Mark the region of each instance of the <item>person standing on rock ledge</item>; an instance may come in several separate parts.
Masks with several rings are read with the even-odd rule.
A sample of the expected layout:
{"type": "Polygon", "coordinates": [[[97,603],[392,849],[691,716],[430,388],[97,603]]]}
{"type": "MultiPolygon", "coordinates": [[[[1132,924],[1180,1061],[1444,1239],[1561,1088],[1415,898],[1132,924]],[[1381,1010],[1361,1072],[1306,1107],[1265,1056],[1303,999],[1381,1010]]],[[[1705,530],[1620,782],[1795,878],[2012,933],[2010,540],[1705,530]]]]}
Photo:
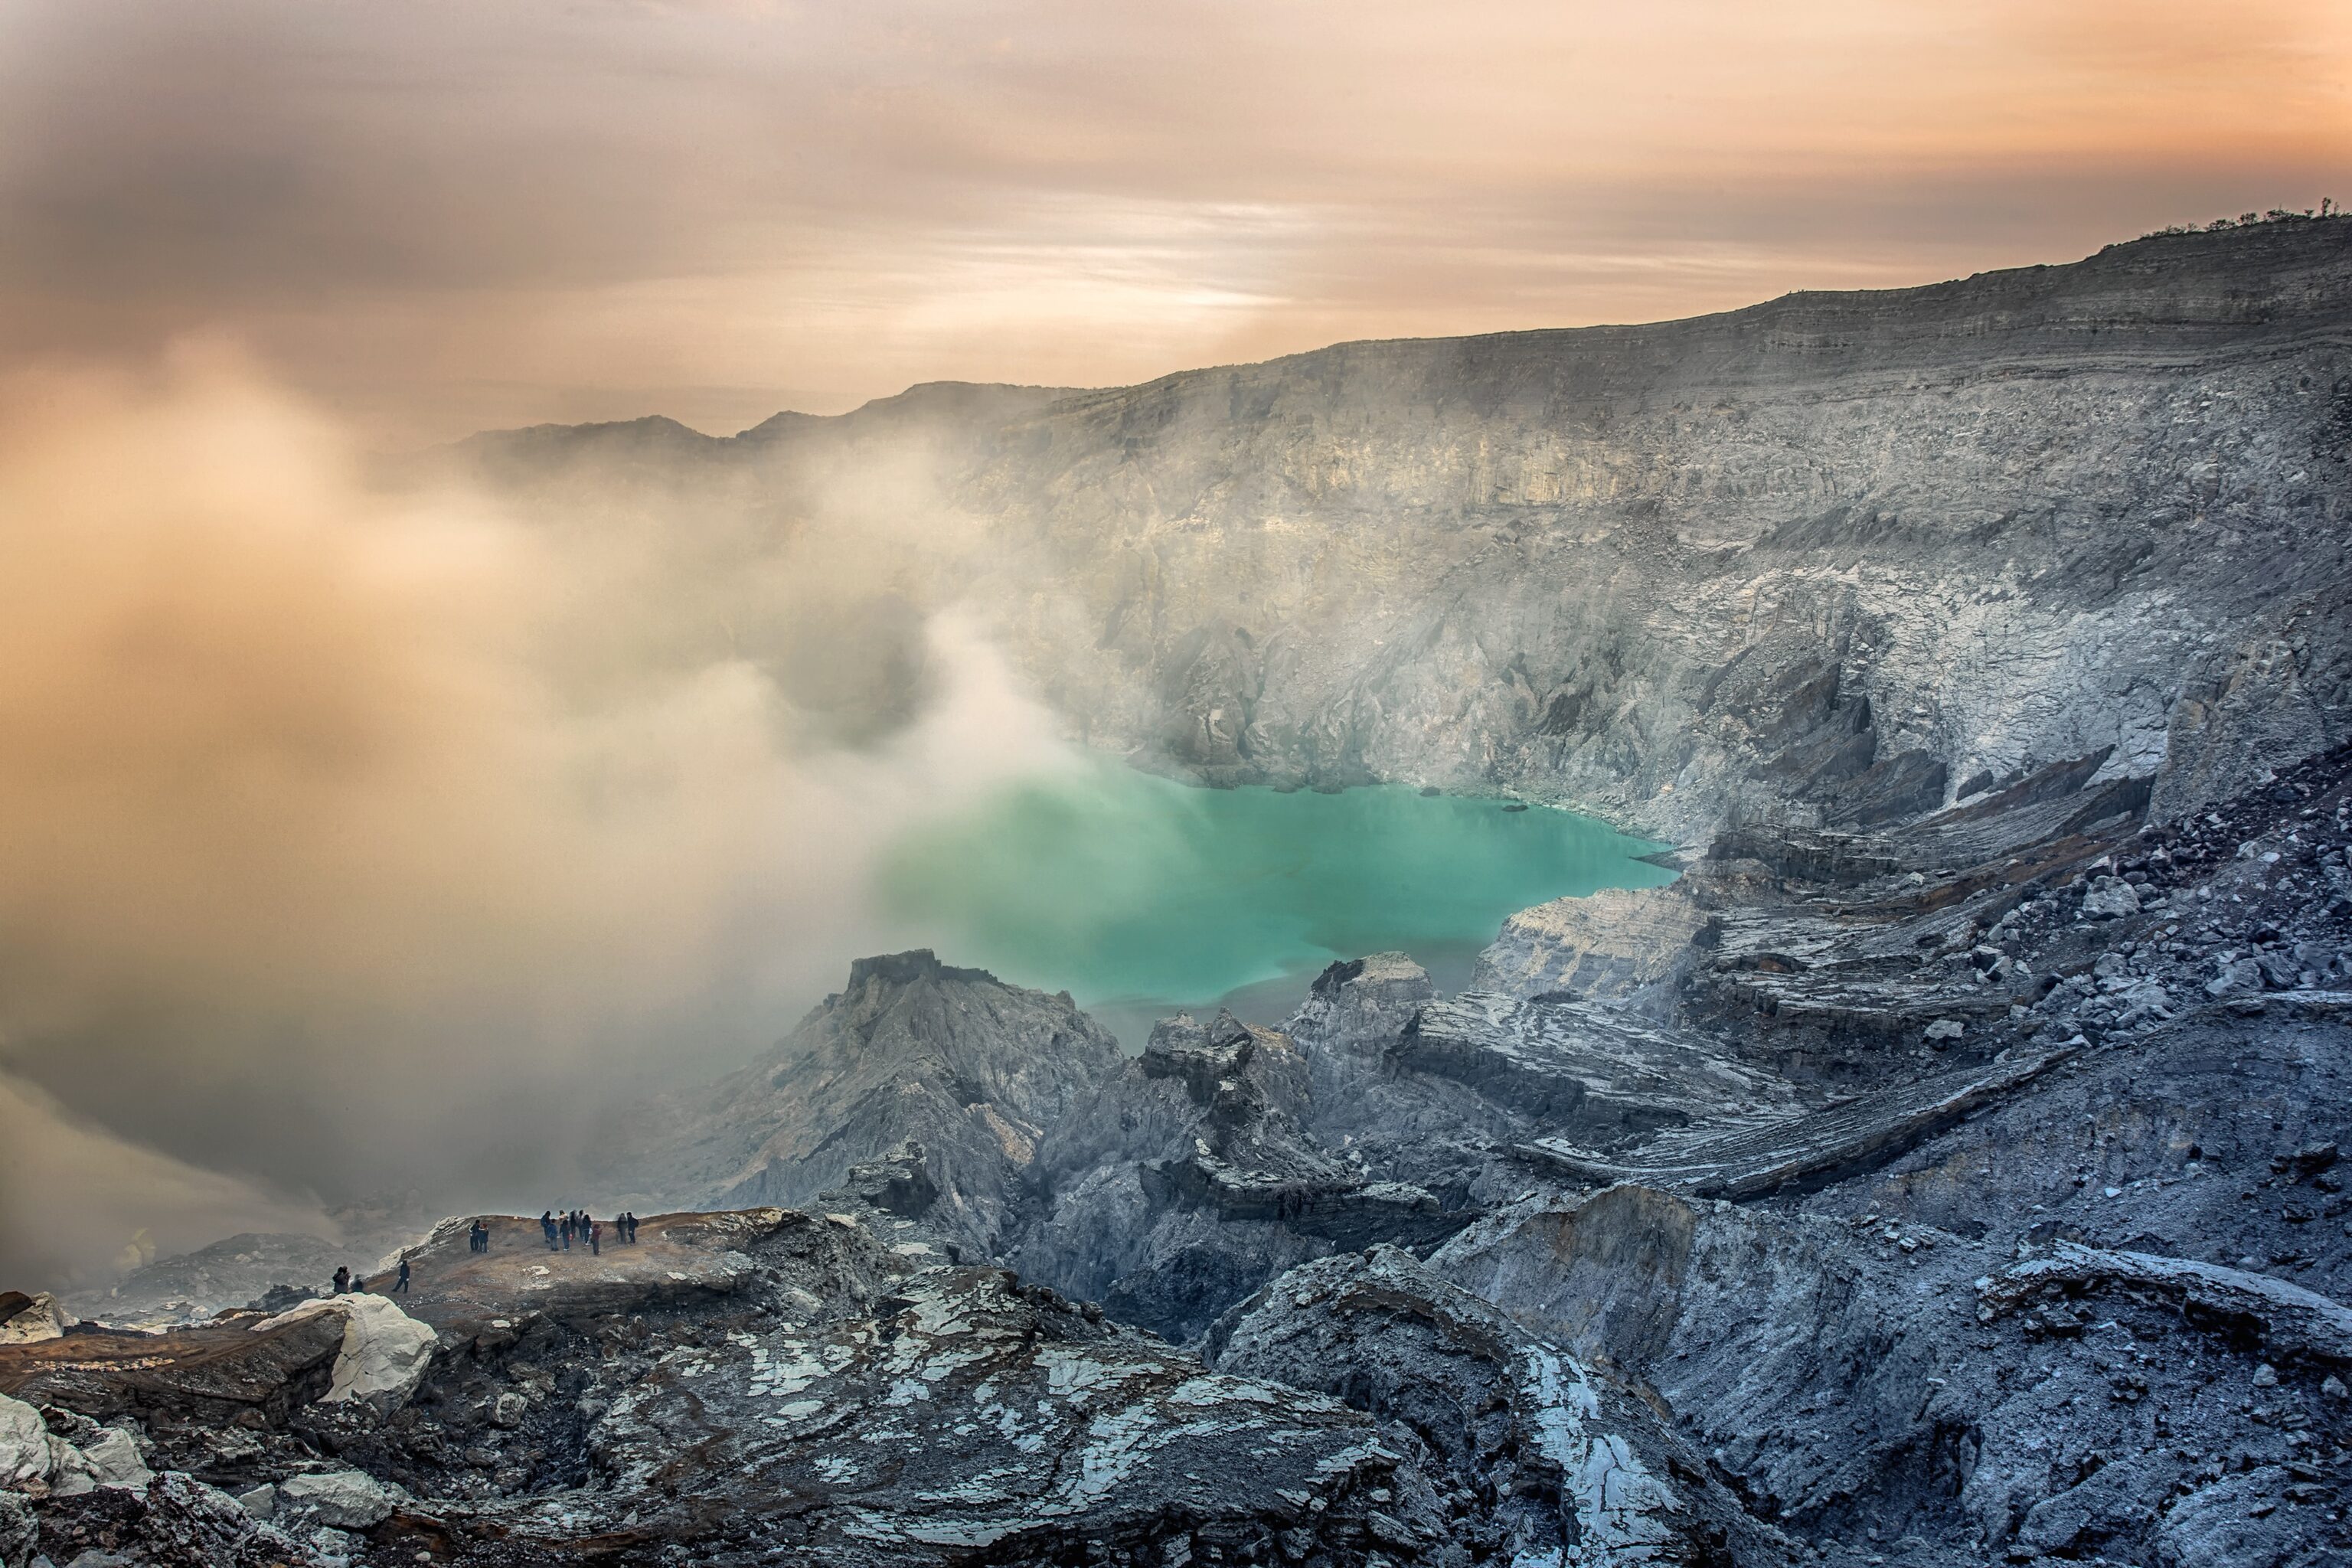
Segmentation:
{"type": "Polygon", "coordinates": [[[411,1278],[411,1264],[404,1256],[399,1262],[396,1280],[393,1288],[393,1294],[404,1293],[408,1290],[411,1278]]]}
{"type": "Polygon", "coordinates": [[[557,1227],[551,1210],[543,1211],[541,1223],[548,1248],[551,1253],[557,1249],[557,1227]]]}
{"type": "Polygon", "coordinates": [[[593,1255],[601,1257],[601,1237],[603,1228],[601,1223],[591,1221],[588,1226],[588,1238],[593,1255]]]}
{"type": "Polygon", "coordinates": [[[339,1295],[349,1293],[353,1283],[350,1269],[344,1266],[339,1266],[332,1278],[332,1294],[339,1295]]]}

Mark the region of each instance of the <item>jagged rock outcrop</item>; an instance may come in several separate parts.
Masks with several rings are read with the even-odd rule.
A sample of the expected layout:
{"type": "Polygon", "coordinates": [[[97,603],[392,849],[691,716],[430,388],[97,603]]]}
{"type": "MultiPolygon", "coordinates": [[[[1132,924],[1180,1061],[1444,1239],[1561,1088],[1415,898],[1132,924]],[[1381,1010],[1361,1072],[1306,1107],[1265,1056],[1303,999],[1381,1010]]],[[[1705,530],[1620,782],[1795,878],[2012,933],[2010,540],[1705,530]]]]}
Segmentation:
{"type": "Polygon", "coordinates": [[[2106,1251],[2061,1240],[2049,1254],[2016,1264],[1979,1289],[1983,1318],[2015,1310],[2041,1297],[2118,1291],[2142,1298],[2161,1297],[2176,1300],[2188,1320],[2231,1334],[2252,1332],[2277,1361],[2305,1359],[2335,1367],[2352,1365],[2352,1308],[2288,1282],[2222,1266],[2128,1251],[2106,1251]]]}
{"type": "Polygon", "coordinates": [[[1530,1142],[1528,1152],[1581,1180],[1608,1184],[1629,1181],[1705,1197],[1744,1199],[1828,1182],[1882,1164],[1970,1113],[2018,1089],[2074,1055],[2070,1047],[2002,1061],[1936,1074],[1817,1108],[1790,1109],[1766,1115],[1715,1115],[1659,1131],[1617,1160],[1579,1145],[1576,1135],[1553,1135],[1530,1142]]]}
{"type": "Polygon", "coordinates": [[[1609,1143],[1734,1113],[1754,1115],[1790,1104],[1792,1087],[1767,1071],[1745,1065],[1711,1038],[1604,1005],[1553,995],[1528,1002],[1475,991],[1425,1005],[1389,1054],[1395,1068],[1465,1083],[1552,1138],[1609,1143]]]}
{"type": "Polygon", "coordinates": [[[1435,1194],[1408,1183],[1378,1179],[1311,1131],[1316,1096],[1307,1056],[1284,1032],[1246,1026],[1223,1013],[1205,1026],[1183,1015],[1156,1027],[1146,1053],[1085,1102],[1042,1148],[1038,1165],[1045,1213],[1010,1257],[1015,1267],[1071,1294],[1102,1301],[1119,1316],[1179,1340],[1192,1338],[1270,1276],[1301,1260],[1386,1239],[1432,1241],[1462,1223],[1435,1194]]]}
{"type": "Polygon", "coordinates": [[[1665,1429],[1638,1393],[1611,1384],[1566,1352],[1392,1247],[1307,1264],[1284,1275],[1230,1317],[1213,1337],[1218,1368],[1331,1394],[1373,1415],[1449,1493],[1449,1536],[1474,1562],[1694,1564],[1729,1560],[1756,1564],[1795,1561],[1799,1549],[1751,1518],[1706,1474],[1705,1460],[1665,1429]]]}
{"type": "Polygon", "coordinates": [[[1068,999],[1007,985],[982,971],[943,965],[928,951],[857,961],[843,992],[826,999],[766,1058],[693,1096],[677,1099],[638,1125],[631,1149],[617,1155],[640,1184],[721,1205],[804,1203],[851,1180],[853,1169],[887,1159],[905,1143],[920,1146],[926,1179],[938,1194],[924,1217],[930,1230],[981,1257],[1013,1226],[1027,1191],[1038,1139],[1126,1062],[1115,1039],[1068,999]]]}
{"type": "Polygon", "coordinates": [[[1622,999],[1675,978],[1694,945],[1710,930],[1710,918],[1685,889],[1671,887],[1653,889],[1603,889],[1588,896],[1559,899],[1519,912],[1506,921],[1496,941],[1480,954],[1471,984],[1473,989],[1526,998],[1564,993],[1584,997],[1622,999]]]}

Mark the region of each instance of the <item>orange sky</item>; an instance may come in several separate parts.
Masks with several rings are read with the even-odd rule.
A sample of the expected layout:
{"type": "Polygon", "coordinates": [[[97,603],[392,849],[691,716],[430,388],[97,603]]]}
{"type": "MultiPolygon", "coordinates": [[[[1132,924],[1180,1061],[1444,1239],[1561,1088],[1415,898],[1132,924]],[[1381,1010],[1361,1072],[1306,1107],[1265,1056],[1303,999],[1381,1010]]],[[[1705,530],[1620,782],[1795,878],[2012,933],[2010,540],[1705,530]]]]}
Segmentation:
{"type": "Polygon", "coordinates": [[[1819,4],[1807,0],[1391,4],[1378,0],[663,2],[656,0],[0,0],[0,354],[141,351],[188,331],[226,332],[388,445],[497,425],[666,412],[720,431],[788,406],[831,412],[927,378],[1101,384],[1358,337],[1654,319],[1738,305],[1796,287],[1884,286],[2078,255],[2155,226],[2352,195],[2352,6],[2336,0],[1819,4]]]}

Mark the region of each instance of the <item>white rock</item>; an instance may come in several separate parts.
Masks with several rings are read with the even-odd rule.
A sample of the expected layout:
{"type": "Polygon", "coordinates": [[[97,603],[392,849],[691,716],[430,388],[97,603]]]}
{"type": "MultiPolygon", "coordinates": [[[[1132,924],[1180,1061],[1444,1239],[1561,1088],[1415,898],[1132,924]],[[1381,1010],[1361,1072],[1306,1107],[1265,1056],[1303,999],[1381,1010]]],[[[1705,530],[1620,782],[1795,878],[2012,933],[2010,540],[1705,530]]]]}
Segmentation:
{"type": "Polygon", "coordinates": [[[46,1484],[52,1466],[49,1435],[37,1410],[28,1404],[0,1394],[0,1489],[22,1490],[37,1483],[46,1484]]]}
{"type": "Polygon", "coordinates": [[[409,1317],[386,1298],[372,1294],[352,1293],[306,1303],[254,1325],[255,1332],[280,1327],[330,1312],[341,1313],[345,1321],[343,1339],[330,1388],[320,1403],[335,1403],[391,1394],[396,1403],[405,1400],[425,1374],[435,1342],[434,1330],[409,1317]]]}
{"type": "Polygon", "coordinates": [[[63,1310],[50,1293],[33,1294],[28,1304],[0,1324],[0,1345],[30,1343],[59,1338],[78,1320],[63,1310]]]}
{"type": "Polygon", "coordinates": [[[1932,1042],[1945,1042],[1955,1041],[1962,1038],[1966,1028],[1960,1021],[1948,1018],[1938,1018],[1927,1024],[1924,1030],[1924,1037],[1932,1042]]]}
{"type": "Polygon", "coordinates": [[[2081,911],[2086,919],[2114,919],[2137,914],[2141,908],[2137,895],[2132,885],[2119,879],[2101,876],[2084,896],[2081,911]]]}
{"type": "Polygon", "coordinates": [[[273,1518],[276,1510],[277,1492],[275,1486],[265,1484],[236,1495],[236,1501],[250,1516],[257,1521],[267,1521],[273,1518]]]}
{"type": "Polygon", "coordinates": [[[153,1473],[145,1464],[135,1438],[128,1431],[110,1427],[96,1438],[82,1446],[80,1452],[98,1485],[142,1490],[153,1480],[153,1473]]]}
{"type": "Polygon", "coordinates": [[[79,1496],[98,1489],[99,1482],[91,1466],[79,1451],[63,1438],[51,1435],[49,1438],[50,1464],[48,1489],[50,1495],[61,1497],[79,1496]]]}
{"type": "Polygon", "coordinates": [[[2278,1375],[2273,1366],[2265,1363],[2258,1365],[2252,1378],[2253,1387],[2263,1388],[2276,1386],[2279,1381],[2278,1375]]]}
{"type": "Polygon", "coordinates": [[[353,1469],[290,1477],[276,1488],[278,1506],[309,1511],[325,1525],[345,1530],[364,1530],[383,1521],[394,1510],[395,1500],[391,1490],[365,1473],[353,1469]]]}

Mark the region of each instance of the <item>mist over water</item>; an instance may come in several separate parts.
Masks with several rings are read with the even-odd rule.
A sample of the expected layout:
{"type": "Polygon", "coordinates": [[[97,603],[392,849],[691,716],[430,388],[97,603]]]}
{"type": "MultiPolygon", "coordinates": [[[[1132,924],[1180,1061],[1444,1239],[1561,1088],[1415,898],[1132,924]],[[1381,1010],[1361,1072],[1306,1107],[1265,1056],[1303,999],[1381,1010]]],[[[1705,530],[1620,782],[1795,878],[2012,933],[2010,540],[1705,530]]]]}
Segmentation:
{"type": "Polygon", "coordinates": [[[1508,911],[1562,894],[1665,880],[1630,841],[1570,815],[1378,788],[1334,795],[1196,790],[1075,751],[959,593],[983,541],[939,499],[918,453],[865,451],[802,518],[608,479],[510,490],[460,471],[385,481],[339,427],[228,348],[196,343],[150,365],[37,365],[0,383],[0,1288],[67,1288],[109,1278],[125,1255],[181,1253],[240,1230],[333,1231],[328,1207],[407,1194],[436,1212],[561,1205],[614,1116],[739,1065],[778,1037],[862,955],[922,945],[1018,983],[1069,990],[1124,1036],[1253,986],[1244,1016],[1276,1021],[1331,959],[1402,947],[1452,980],[1508,911]]]}
{"type": "Polygon", "coordinates": [[[1489,941],[1508,913],[1553,898],[1664,884],[1673,874],[1635,858],[1656,847],[1572,813],[1382,786],[1332,793],[1199,789],[1100,760],[1002,785],[966,807],[911,827],[886,848],[877,870],[882,907],[951,962],[983,966],[1018,984],[1068,992],[1133,1044],[1156,1015],[1240,998],[1243,1016],[1278,1016],[1312,974],[1332,961],[1402,949],[1458,984],[1465,954],[1489,941]]]}

